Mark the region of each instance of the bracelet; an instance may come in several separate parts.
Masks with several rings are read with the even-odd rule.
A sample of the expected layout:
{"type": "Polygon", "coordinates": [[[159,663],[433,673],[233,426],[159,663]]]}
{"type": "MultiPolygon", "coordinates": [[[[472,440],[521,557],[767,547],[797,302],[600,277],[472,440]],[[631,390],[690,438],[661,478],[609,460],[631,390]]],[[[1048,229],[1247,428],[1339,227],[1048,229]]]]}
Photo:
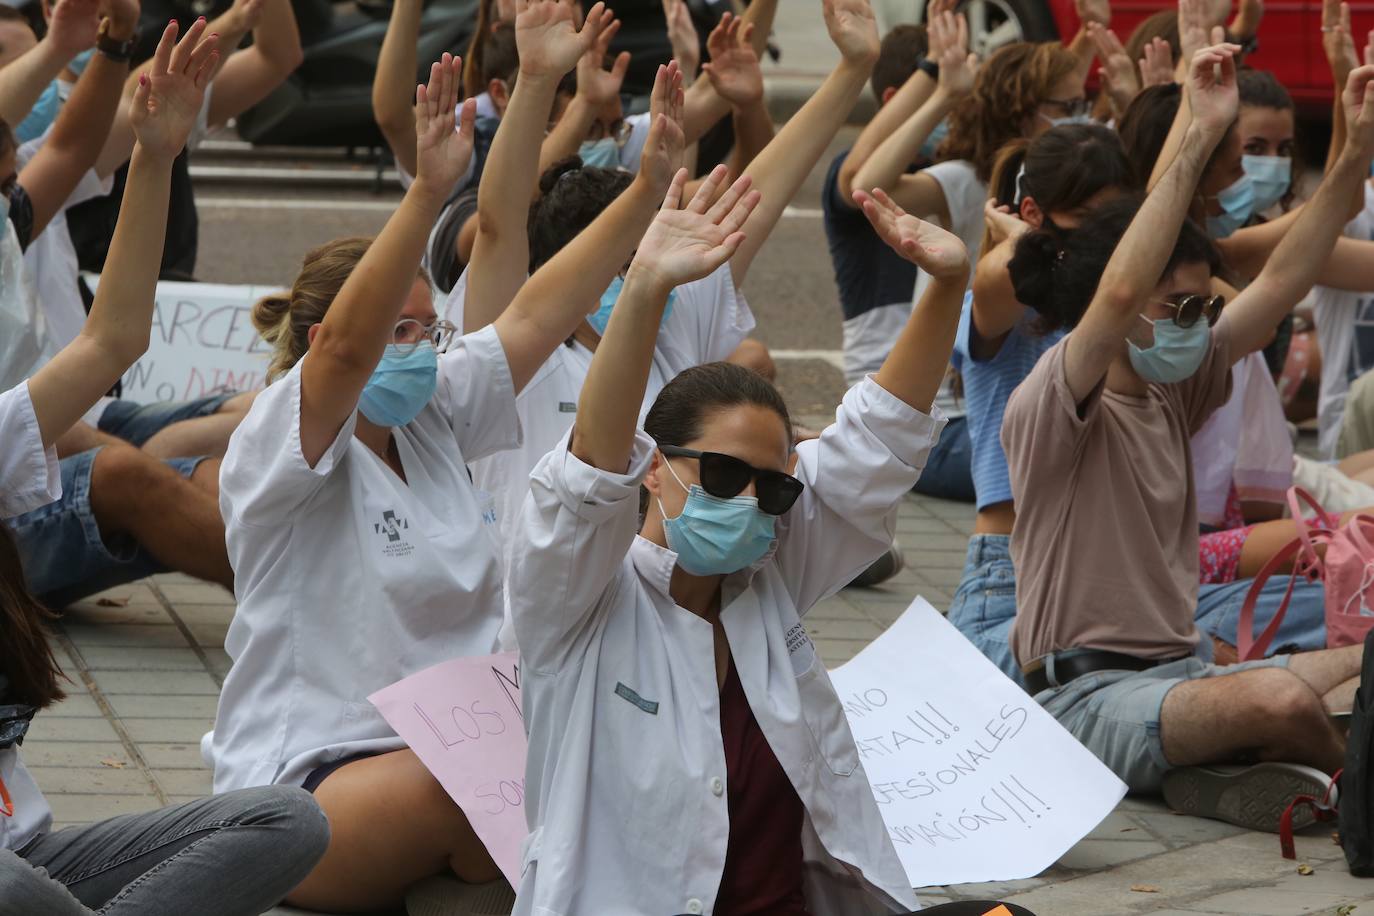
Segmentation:
{"type": "Polygon", "coordinates": [[[939,74],[939,65],[928,58],[922,58],[916,68],[927,75],[933,80],[938,82],[939,74]]]}
{"type": "Polygon", "coordinates": [[[96,44],[96,50],[111,61],[122,63],[128,63],[132,58],[137,36],[136,33],[128,39],[121,41],[110,37],[108,33],[110,26],[110,20],[106,18],[101,21],[96,44]]]}

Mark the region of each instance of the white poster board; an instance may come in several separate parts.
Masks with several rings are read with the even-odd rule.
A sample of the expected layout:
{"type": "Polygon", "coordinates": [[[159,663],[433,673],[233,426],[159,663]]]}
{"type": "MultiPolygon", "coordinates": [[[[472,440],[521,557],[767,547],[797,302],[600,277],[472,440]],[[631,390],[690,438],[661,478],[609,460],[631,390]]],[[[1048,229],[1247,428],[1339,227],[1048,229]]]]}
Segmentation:
{"type": "Polygon", "coordinates": [[[1007,678],[925,600],[918,597],[894,625],[847,663],[831,673],[885,823],[913,887],[1022,879],[1038,875],[1099,824],[1124,796],[1127,787],[1019,687],[1007,678]]]}
{"type": "MultiPolygon", "coordinates": [[[[254,302],[266,294],[280,291],[280,287],[163,281],[158,283],[149,349],[123,376],[121,398],[142,402],[190,400],[228,391],[247,391],[263,388],[271,351],[252,326],[251,313],[254,302]]],[[[99,277],[86,277],[93,290],[99,277]]]]}

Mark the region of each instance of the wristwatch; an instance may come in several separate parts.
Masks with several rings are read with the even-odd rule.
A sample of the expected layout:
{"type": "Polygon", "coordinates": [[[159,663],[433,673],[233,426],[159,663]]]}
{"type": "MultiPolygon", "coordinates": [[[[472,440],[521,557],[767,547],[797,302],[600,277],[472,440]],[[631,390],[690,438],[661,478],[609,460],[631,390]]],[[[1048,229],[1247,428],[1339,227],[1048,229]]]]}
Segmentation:
{"type": "Polygon", "coordinates": [[[917,69],[929,76],[933,80],[938,81],[939,75],[939,67],[936,62],[928,58],[922,58],[918,64],[917,69]]]}
{"type": "Polygon", "coordinates": [[[98,33],[96,48],[101,54],[115,62],[127,63],[131,60],[137,37],[136,33],[126,40],[120,41],[109,36],[110,21],[108,17],[102,20],[98,33]]]}

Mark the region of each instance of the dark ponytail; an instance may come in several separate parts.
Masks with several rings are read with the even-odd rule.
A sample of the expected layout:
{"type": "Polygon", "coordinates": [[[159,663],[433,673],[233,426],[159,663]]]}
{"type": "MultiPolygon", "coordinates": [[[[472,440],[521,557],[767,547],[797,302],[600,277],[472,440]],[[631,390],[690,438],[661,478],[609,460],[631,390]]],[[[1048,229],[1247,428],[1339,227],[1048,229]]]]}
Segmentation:
{"type": "Polygon", "coordinates": [[[631,184],[634,176],[627,171],[585,167],[579,157],[571,156],[555,163],[541,175],[539,184],[540,196],[530,207],[528,222],[530,253],[530,274],[538,269],[595,220],[605,208],[631,184]]]}
{"type": "Polygon", "coordinates": [[[0,691],[0,705],[16,704],[44,708],[62,699],[64,695],[58,681],[64,677],[47,640],[45,621],[55,617],[28,592],[17,547],[9,529],[0,521],[0,628],[0,680],[9,681],[6,689],[0,691]]]}

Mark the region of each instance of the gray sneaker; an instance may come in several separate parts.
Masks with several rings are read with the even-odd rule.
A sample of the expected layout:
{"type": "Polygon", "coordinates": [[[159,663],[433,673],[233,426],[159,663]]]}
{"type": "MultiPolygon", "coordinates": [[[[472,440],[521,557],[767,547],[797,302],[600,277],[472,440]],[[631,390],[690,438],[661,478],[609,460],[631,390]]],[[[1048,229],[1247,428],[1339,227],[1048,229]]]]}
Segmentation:
{"type": "MultiPolygon", "coordinates": [[[[1279,833],[1281,818],[1297,796],[1307,796],[1322,800],[1330,790],[1329,804],[1335,805],[1335,792],[1328,775],[1312,767],[1289,763],[1266,762],[1250,766],[1219,765],[1175,768],[1164,775],[1162,786],[1164,799],[1171,809],[1179,813],[1222,820],[1250,830],[1279,833]]],[[[1292,814],[1292,829],[1301,830],[1317,821],[1316,812],[1308,806],[1297,806],[1292,814]]]]}
{"type": "Polygon", "coordinates": [[[872,587],[890,579],[900,572],[904,566],[904,555],[895,541],[889,549],[849,583],[849,587],[872,587]]]}

